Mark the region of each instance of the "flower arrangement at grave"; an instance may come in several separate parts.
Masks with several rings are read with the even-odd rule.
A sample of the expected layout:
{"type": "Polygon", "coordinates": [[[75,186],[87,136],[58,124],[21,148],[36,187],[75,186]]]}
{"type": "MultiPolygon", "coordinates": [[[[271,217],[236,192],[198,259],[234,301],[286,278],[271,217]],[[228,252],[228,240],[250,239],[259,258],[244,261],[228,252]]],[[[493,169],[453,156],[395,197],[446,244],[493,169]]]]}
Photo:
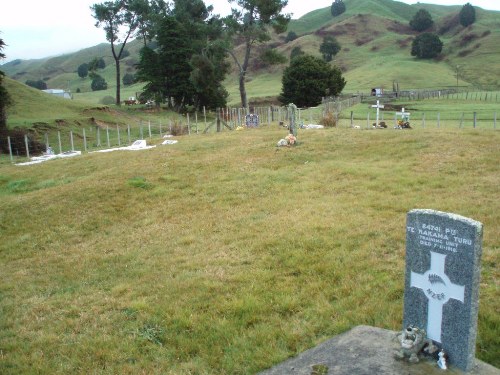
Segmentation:
{"type": "Polygon", "coordinates": [[[297,137],[292,134],[288,134],[287,136],[279,141],[278,140],[277,146],[280,147],[287,146],[287,147],[296,145],[297,143],[297,137]]]}

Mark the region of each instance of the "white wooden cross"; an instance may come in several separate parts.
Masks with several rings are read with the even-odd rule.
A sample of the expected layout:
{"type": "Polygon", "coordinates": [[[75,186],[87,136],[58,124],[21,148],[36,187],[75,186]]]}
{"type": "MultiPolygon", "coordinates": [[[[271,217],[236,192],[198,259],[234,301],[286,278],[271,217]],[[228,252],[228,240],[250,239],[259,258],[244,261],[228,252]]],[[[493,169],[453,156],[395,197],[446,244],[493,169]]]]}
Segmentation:
{"type": "Polygon", "coordinates": [[[445,262],[446,254],[435,253],[431,251],[431,262],[430,269],[423,274],[411,272],[410,286],[421,289],[425,294],[428,300],[427,329],[427,336],[434,341],[441,343],[441,332],[443,309],[443,305],[447,303],[449,299],[453,298],[463,303],[464,301],[464,293],[465,287],[458,285],[452,283],[445,273],[445,262]]]}
{"type": "Polygon", "coordinates": [[[405,108],[403,107],[401,112],[396,112],[396,115],[400,115],[402,118],[402,120],[407,120],[409,117],[411,113],[407,112],[405,112],[405,108]]]}
{"type": "Polygon", "coordinates": [[[379,102],[379,100],[377,100],[377,103],[378,104],[370,106],[373,108],[376,108],[376,127],[380,126],[379,125],[379,110],[380,108],[384,108],[384,105],[380,105],[379,102]]]}

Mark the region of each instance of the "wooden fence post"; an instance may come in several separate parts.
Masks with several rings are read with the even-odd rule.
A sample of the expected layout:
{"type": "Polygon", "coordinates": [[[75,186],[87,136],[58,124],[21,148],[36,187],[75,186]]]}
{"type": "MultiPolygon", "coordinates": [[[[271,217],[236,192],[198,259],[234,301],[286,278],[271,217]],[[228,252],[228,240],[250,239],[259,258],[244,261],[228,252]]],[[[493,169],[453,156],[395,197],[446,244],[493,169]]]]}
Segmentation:
{"type": "Polygon", "coordinates": [[[27,158],[30,158],[29,149],[28,138],[26,134],[25,133],[24,137],[26,152],[27,158]]]}
{"type": "Polygon", "coordinates": [[[118,125],[116,125],[117,133],[118,142],[118,146],[121,146],[121,143],[120,130],[118,125]]]}
{"type": "Polygon", "coordinates": [[[86,133],[85,128],[81,129],[83,130],[83,135],[84,147],[84,151],[87,152],[87,146],[86,133]]]}
{"type": "Polygon", "coordinates": [[[74,142],[73,135],[73,131],[70,131],[70,139],[71,147],[71,151],[74,152],[74,142]]]}
{"type": "Polygon", "coordinates": [[[58,137],[59,149],[59,153],[62,153],[62,149],[61,138],[60,131],[58,131],[58,137]]]}
{"type": "Polygon", "coordinates": [[[7,140],[9,149],[9,153],[11,162],[13,162],[13,158],[12,149],[10,137],[11,136],[7,136],[7,140]]]}
{"type": "Polygon", "coordinates": [[[477,116],[477,112],[473,112],[473,127],[476,128],[477,116]]]}

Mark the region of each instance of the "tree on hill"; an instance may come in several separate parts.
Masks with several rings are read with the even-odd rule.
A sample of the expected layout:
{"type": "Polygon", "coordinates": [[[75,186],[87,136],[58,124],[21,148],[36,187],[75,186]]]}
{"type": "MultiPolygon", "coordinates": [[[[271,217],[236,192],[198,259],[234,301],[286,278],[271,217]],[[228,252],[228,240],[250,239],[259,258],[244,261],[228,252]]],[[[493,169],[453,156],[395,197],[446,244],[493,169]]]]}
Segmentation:
{"type": "Polygon", "coordinates": [[[88,65],[87,63],[82,63],[84,64],[79,65],[77,71],[79,77],[83,79],[83,78],[87,77],[89,72],[88,65]]]}
{"type": "Polygon", "coordinates": [[[298,37],[296,33],[292,31],[289,31],[285,39],[286,44],[287,43],[294,40],[298,37]]]}
{"type": "Polygon", "coordinates": [[[138,17],[134,10],[137,3],[143,0],[115,0],[113,1],[107,1],[101,4],[95,4],[91,6],[92,14],[96,21],[95,27],[102,27],[106,34],[106,39],[110,42],[112,54],[115,61],[116,73],[116,104],[121,105],[120,91],[121,87],[120,72],[120,61],[126,44],[128,40],[134,33],[138,26],[138,17]],[[118,45],[114,46],[116,42],[118,45]]]}
{"type": "Polygon", "coordinates": [[[96,91],[105,90],[107,89],[107,83],[104,78],[99,75],[95,75],[91,83],[91,87],[92,91],[96,91]]]}
{"type": "Polygon", "coordinates": [[[215,108],[213,106],[225,106],[228,95],[222,84],[230,65],[225,61],[226,51],[218,41],[222,33],[222,21],[217,17],[211,16],[212,7],[207,8],[202,0],[176,0],[173,8],[169,14],[155,20],[155,38],[157,42],[157,49],[143,47],[140,53],[140,59],[137,76],[138,80],[146,83],[143,97],[154,98],[157,103],[167,101],[169,106],[181,111],[190,106],[215,108]]]}
{"type": "Polygon", "coordinates": [[[326,62],[330,62],[333,58],[341,49],[340,43],[337,41],[335,37],[331,36],[325,36],[321,45],[319,50],[322,54],[323,58],[326,62]]]}
{"type": "Polygon", "coordinates": [[[24,83],[28,86],[41,90],[46,90],[47,88],[47,84],[42,80],[28,80],[24,83]]]}
{"type": "Polygon", "coordinates": [[[302,50],[300,46],[297,46],[293,48],[290,53],[290,61],[299,56],[301,56],[305,54],[302,50]]]}
{"type": "Polygon", "coordinates": [[[282,78],[282,91],[278,99],[284,104],[293,103],[300,107],[304,107],[315,106],[321,103],[322,98],[326,96],[335,96],[341,93],[346,84],[339,69],[331,66],[322,59],[309,55],[305,55],[294,58],[291,62],[289,66],[284,70],[282,78]]]}
{"type": "Polygon", "coordinates": [[[345,12],[346,8],[345,4],[344,4],[343,0],[335,0],[332,4],[331,9],[331,13],[333,17],[339,16],[340,15],[345,12]]]}
{"type": "MultiPolygon", "coordinates": [[[[5,135],[7,131],[7,118],[6,109],[11,103],[11,99],[9,94],[3,85],[4,72],[0,70],[0,135],[5,135]]],[[[0,38],[0,60],[5,58],[5,53],[4,55],[2,51],[5,46],[4,40],[0,38]]]]}
{"type": "Polygon", "coordinates": [[[433,23],[432,17],[428,11],[424,9],[419,9],[409,23],[410,27],[414,30],[420,32],[428,29],[432,26],[434,22],[433,23]]]}
{"type": "Polygon", "coordinates": [[[126,73],[123,77],[122,81],[125,86],[132,85],[134,82],[135,84],[135,75],[130,73],[126,73]]]}
{"type": "Polygon", "coordinates": [[[462,26],[466,27],[474,23],[476,18],[475,12],[475,8],[469,3],[466,3],[462,8],[459,14],[459,19],[462,26]]]}
{"type": "Polygon", "coordinates": [[[433,33],[424,33],[417,36],[414,40],[412,44],[411,55],[421,59],[428,59],[437,57],[441,52],[443,47],[443,43],[437,35],[433,33]]]}
{"type": "Polygon", "coordinates": [[[243,40],[244,48],[244,53],[242,59],[238,57],[233,49],[227,49],[238,68],[240,97],[242,106],[246,108],[248,104],[245,81],[249,65],[250,56],[254,45],[266,41],[270,40],[270,32],[269,28],[272,27],[276,33],[285,32],[291,16],[282,13],[283,8],[287,5],[287,0],[228,0],[231,2],[235,2],[239,8],[233,8],[230,16],[226,17],[225,21],[229,32],[236,40],[243,40]]]}

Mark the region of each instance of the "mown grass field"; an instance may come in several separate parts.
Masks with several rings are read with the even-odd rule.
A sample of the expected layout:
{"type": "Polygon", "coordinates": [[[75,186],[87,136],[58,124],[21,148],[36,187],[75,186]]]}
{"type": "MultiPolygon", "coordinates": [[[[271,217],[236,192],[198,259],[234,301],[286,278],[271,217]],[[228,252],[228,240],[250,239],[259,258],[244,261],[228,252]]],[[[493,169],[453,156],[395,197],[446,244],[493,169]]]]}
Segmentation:
{"type": "Polygon", "coordinates": [[[250,374],[269,367],[359,323],[400,330],[402,322],[405,249],[405,213],[414,208],[429,208],[457,213],[484,223],[477,357],[499,367],[499,283],[500,212],[498,208],[500,133],[494,130],[418,129],[412,131],[335,129],[300,131],[298,147],[276,149],[275,144],[287,131],[274,125],[246,131],[181,137],[178,144],[135,153],[92,154],[25,167],[0,165],[0,372],[4,374],[35,373],[65,374],[74,373],[250,374]]]}

